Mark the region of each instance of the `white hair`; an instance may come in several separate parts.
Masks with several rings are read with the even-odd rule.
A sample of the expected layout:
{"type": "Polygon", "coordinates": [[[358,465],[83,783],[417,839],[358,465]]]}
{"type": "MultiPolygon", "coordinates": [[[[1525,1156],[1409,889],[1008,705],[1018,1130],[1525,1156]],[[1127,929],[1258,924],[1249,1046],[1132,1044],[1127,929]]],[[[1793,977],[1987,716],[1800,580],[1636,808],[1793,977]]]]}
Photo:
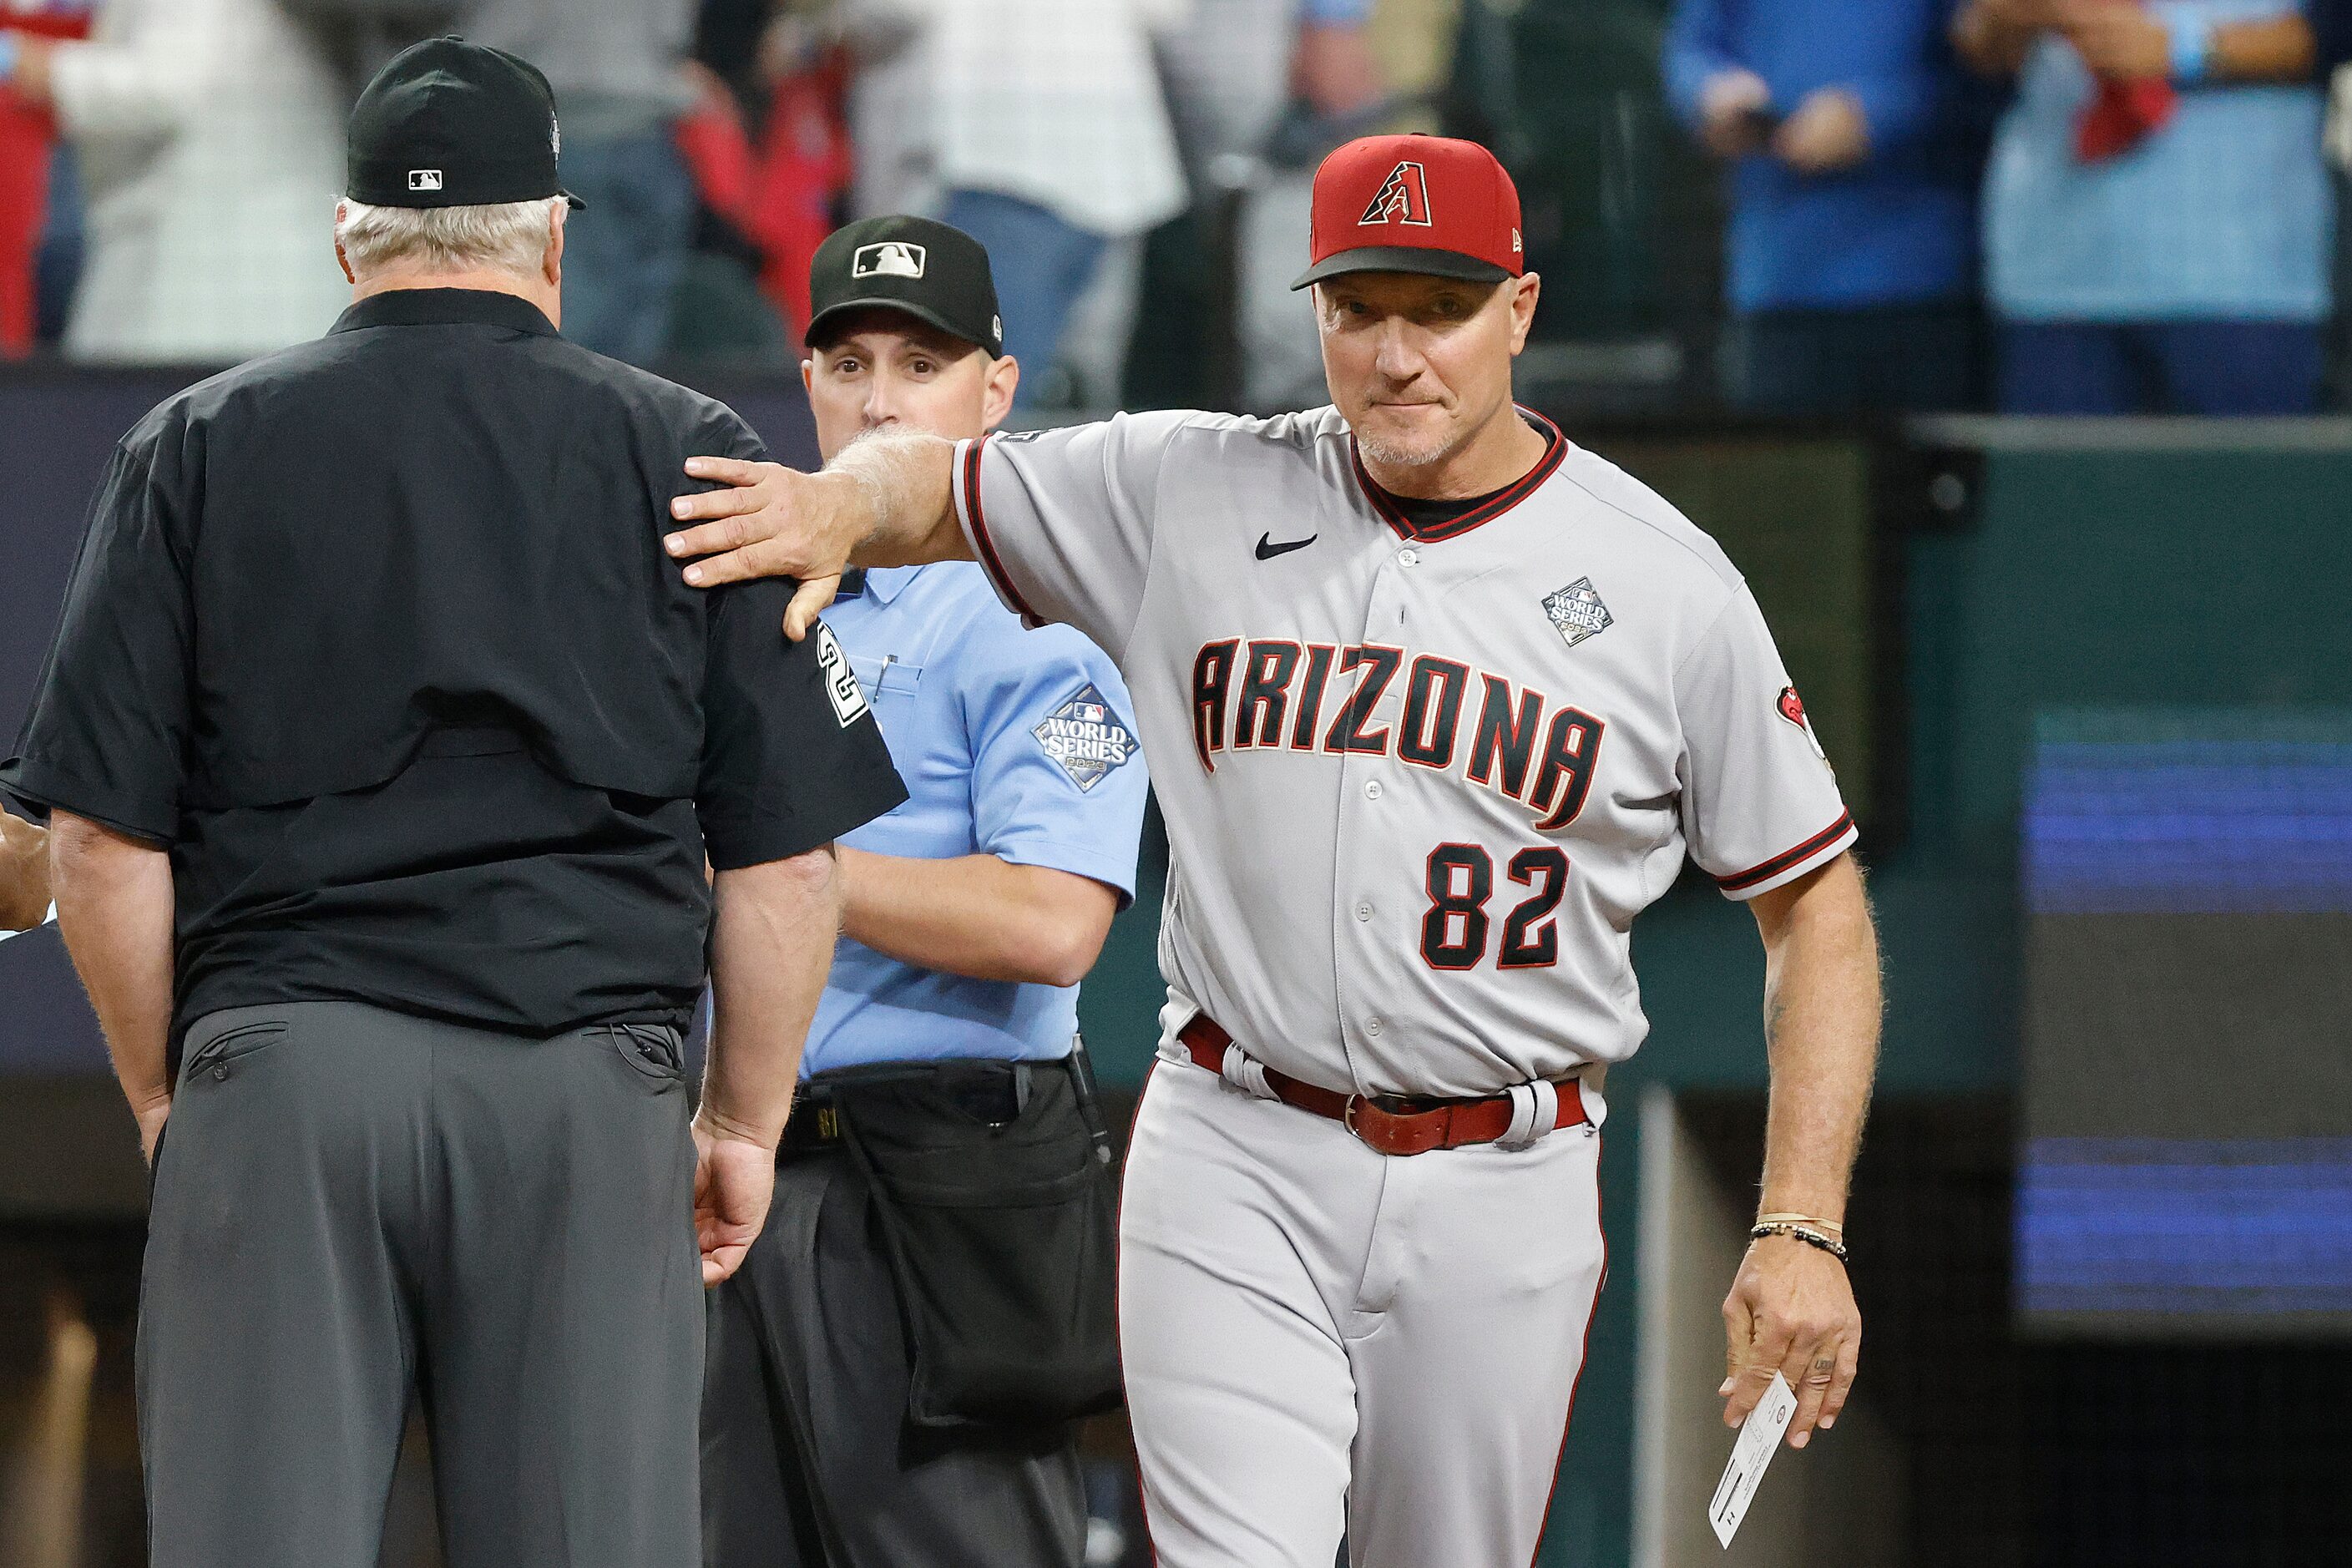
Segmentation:
{"type": "Polygon", "coordinates": [[[364,275],[402,264],[434,272],[491,270],[528,276],[537,273],[551,241],[557,197],[495,205],[415,208],[375,206],[345,197],[335,231],[354,272],[364,275]]]}

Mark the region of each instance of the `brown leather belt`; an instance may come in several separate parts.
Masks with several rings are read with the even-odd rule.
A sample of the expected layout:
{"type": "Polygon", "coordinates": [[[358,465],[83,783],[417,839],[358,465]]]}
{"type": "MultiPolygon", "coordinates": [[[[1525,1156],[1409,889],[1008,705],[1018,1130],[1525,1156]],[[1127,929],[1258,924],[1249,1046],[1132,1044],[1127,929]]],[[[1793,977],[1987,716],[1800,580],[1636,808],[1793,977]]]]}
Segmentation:
{"type": "MultiPolygon", "coordinates": [[[[1339,1122],[1369,1147],[1383,1154],[1401,1156],[1498,1142],[1509,1131],[1517,1110],[1511,1094],[1461,1100],[1344,1094],[1299,1080],[1272,1068],[1263,1068],[1265,1085],[1281,1102],[1339,1122]]],[[[1196,1014],[1176,1036],[1198,1066],[1223,1076],[1226,1056],[1235,1044],[1227,1031],[1204,1014],[1196,1014]]],[[[1553,1126],[1530,1130],[1530,1138],[1585,1121],[1585,1112],[1577,1080],[1570,1079],[1556,1082],[1558,1107],[1553,1126]]]]}

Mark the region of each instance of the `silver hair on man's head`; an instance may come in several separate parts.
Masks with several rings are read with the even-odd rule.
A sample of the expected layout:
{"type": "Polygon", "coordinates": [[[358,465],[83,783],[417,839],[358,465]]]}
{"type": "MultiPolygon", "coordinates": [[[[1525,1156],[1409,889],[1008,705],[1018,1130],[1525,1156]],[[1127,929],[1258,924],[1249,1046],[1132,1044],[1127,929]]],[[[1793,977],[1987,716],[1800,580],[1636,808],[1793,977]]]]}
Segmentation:
{"type": "Polygon", "coordinates": [[[538,271],[551,237],[554,206],[561,198],[542,198],[514,203],[425,208],[375,206],[346,198],[335,232],[355,273],[365,275],[399,265],[436,272],[490,270],[529,276],[538,271]]]}

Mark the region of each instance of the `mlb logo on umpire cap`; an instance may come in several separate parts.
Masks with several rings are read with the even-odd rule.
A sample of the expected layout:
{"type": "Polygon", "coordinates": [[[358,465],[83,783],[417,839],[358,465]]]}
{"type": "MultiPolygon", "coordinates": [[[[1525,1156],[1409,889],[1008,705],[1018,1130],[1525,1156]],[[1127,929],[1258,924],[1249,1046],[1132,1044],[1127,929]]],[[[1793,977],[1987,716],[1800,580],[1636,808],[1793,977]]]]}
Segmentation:
{"type": "Polygon", "coordinates": [[[444,174],[442,170],[430,168],[409,169],[407,177],[408,189],[412,192],[438,192],[444,188],[444,174]]]}
{"type": "Polygon", "coordinates": [[[1399,162],[1366,208],[1359,226],[1394,223],[1421,226],[1433,226],[1424,166],[1420,162],[1399,162]]]}
{"type": "Polygon", "coordinates": [[[924,245],[894,239],[861,246],[853,256],[852,278],[891,277],[919,279],[924,278],[929,252],[924,245]]]}

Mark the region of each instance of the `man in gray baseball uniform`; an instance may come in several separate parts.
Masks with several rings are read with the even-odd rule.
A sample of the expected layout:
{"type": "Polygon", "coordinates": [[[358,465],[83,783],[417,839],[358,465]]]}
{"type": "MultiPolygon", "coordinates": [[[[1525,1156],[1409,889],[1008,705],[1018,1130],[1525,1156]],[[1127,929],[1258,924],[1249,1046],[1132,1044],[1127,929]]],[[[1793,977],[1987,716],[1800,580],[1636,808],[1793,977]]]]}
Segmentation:
{"type": "MultiPolygon", "coordinates": [[[[1161,1058],[1137,1116],[1121,1221],[1124,1366],[1155,1547],[1169,1568],[1325,1568],[1343,1533],[1358,1568],[1526,1563],[1536,1551],[1603,1264],[1596,1177],[1603,1075],[1645,1036],[1627,933],[1689,857],[1755,912],[1765,947],[1772,1097],[1757,1233],[1727,1300],[1726,1421],[1738,1422],[1780,1370],[1801,1394],[1791,1444],[1832,1423],[1852,1384],[1860,1336],[1840,1227],[1880,1026],[1875,943],[1837,786],[1754,600],[1719,548],[1650,491],[1510,400],[1511,361],[1526,342],[1540,285],[1521,262],[1517,192],[1482,148],[1432,137],[1378,137],[1345,146],[1318,172],[1310,269],[1333,407],[1267,419],[1171,412],[958,444],[907,434],[861,442],[820,474],[698,458],[688,472],[736,487],[674,503],[693,583],[975,557],[1017,611],[1085,630],[1123,669],[1171,838],[1161,1058]]],[[[796,636],[832,590],[814,582],[787,616],[796,636]]]]}

